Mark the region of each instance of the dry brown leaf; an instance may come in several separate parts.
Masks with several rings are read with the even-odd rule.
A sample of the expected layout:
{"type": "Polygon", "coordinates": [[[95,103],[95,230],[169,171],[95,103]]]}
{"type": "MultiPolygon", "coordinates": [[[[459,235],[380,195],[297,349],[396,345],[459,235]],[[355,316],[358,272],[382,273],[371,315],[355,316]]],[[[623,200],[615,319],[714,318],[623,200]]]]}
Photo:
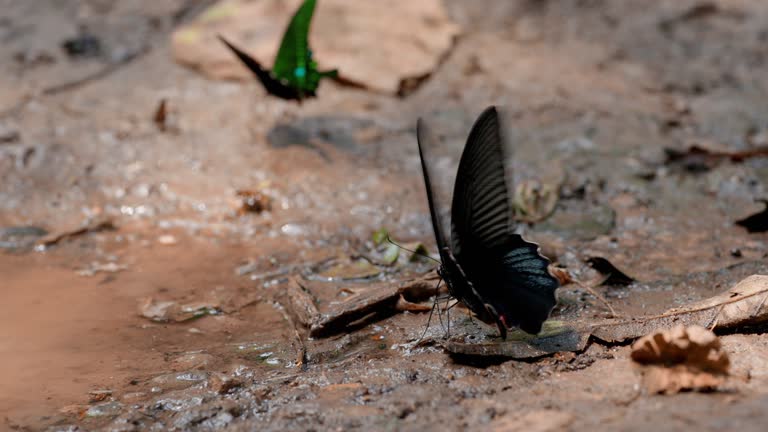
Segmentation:
{"type": "MultiPolygon", "coordinates": [[[[324,0],[318,3],[310,33],[310,39],[313,51],[321,69],[338,69],[341,78],[380,92],[398,94],[403,82],[429,75],[452,47],[454,38],[459,34],[459,26],[450,20],[440,0],[388,0],[368,1],[324,0]]],[[[224,0],[212,6],[191,23],[182,27],[173,34],[172,47],[176,61],[197,69],[206,76],[217,79],[252,79],[252,75],[216,38],[216,34],[221,33],[267,67],[271,67],[286,25],[301,0],[224,0]]]]}
{"type": "Polygon", "coordinates": [[[728,370],[729,362],[727,354],[721,351],[721,344],[716,335],[711,331],[699,326],[686,327],[680,325],[668,330],[660,330],[652,334],[644,336],[635,342],[632,347],[632,359],[640,364],[649,365],[673,365],[684,364],[697,370],[726,374],[728,370]]]}
{"type": "Polygon", "coordinates": [[[679,325],[669,330],[658,330],[637,340],[633,345],[631,356],[634,361],[642,365],[643,382],[648,392],[672,394],[685,390],[712,390],[723,384],[727,376],[730,363],[728,356],[721,348],[720,341],[714,333],[702,327],[679,325]]]}
{"type": "MultiPolygon", "coordinates": [[[[371,284],[360,290],[354,298],[349,301],[334,304],[327,310],[316,315],[311,324],[310,335],[314,337],[328,336],[344,330],[348,325],[371,316],[391,314],[398,310],[401,297],[413,304],[413,302],[424,300],[435,294],[436,283],[430,274],[411,280],[407,280],[397,283],[383,283],[371,284]]],[[[427,306],[422,311],[428,311],[432,308],[427,306]]]]}
{"type": "Polygon", "coordinates": [[[416,303],[411,302],[405,299],[401,293],[395,307],[397,311],[422,312],[428,312],[432,310],[432,306],[416,303]]]}

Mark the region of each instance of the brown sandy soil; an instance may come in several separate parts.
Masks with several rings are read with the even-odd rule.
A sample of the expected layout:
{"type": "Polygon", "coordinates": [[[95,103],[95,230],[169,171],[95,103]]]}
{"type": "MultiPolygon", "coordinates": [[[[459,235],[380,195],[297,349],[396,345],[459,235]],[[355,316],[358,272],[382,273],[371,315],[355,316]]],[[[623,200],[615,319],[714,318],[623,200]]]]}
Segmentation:
{"type": "MultiPolygon", "coordinates": [[[[323,81],[317,98],[299,106],[267,97],[259,84],[211,81],[172,62],[168,35],[210,1],[0,1],[0,350],[0,429],[27,430],[339,430],[763,430],[768,420],[768,341],[760,327],[729,332],[721,338],[732,361],[732,377],[719,392],[658,396],[644,394],[627,345],[590,341],[586,350],[521,361],[451,357],[439,345],[444,330],[433,320],[423,344],[415,344],[427,323],[427,313],[399,313],[327,338],[298,339],[283,301],[288,277],[326,259],[368,253],[371,233],[385,225],[401,241],[433,242],[413,130],[417,116],[424,116],[458,149],[476,115],[489,103],[508,106],[516,138],[515,171],[518,178],[561,181],[559,204],[549,219],[524,229],[549,255],[583,281],[597,276],[586,263],[587,257],[604,256],[638,281],[628,285],[596,288],[625,317],[652,314],[720,293],[748,275],[768,272],[766,233],[750,233],[733,222],[760,210],[754,199],[768,198],[768,158],[726,159],[707,167],[665,164],[665,148],[683,150],[694,144],[732,153],[768,145],[768,4],[757,0],[593,0],[445,1],[448,11],[464,32],[440,67],[411,96],[397,98],[323,81]],[[42,252],[32,249],[37,236],[9,235],[8,227],[35,226],[59,234],[98,218],[110,219],[117,227],[68,238],[42,252]],[[217,307],[214,314],[183,322],[155,322],[138,313],[148,300],[217,307]],[[84,23],[107,47],[99,58],[69,59],[59,47],[84,23]],[[320,142],[278,148],[266,138],[278,122],[322,136],[320,142]],[[261,188],[273,198],[270,212],[238,214],[235,190],[261,188]],[[176,128],[163,132],[151,120],[160,99],[167,99],[176,128]],[[69,85],[106,68],[101,76],[69,85]],[[297,365],[304,343],[306,360],[297,365]]],[[[566,321],[603,319],[608,314],[598,301],[576,286],[561,288],[555,317],[566,321]]],[[[325,294],[321,309],[355,294],[339,284],[315,282],[325,294]]],[[[407,264],[375,281],[391,284],[424,267],[407,264]]],[[[450,317],[458,323],[469,319],[458,307],[450,317]]]]}

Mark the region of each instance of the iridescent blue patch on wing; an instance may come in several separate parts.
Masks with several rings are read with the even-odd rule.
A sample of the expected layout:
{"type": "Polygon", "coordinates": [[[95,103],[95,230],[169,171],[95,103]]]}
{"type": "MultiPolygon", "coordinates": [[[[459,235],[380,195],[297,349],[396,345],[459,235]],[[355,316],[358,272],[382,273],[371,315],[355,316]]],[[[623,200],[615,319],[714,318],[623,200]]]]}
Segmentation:
{"type": "Polygon", "coordinates": [[[306,76],[306,69],[303,67],[297,67],[294,72],[294,75],[298,78],[302,78],[306,76]]]}

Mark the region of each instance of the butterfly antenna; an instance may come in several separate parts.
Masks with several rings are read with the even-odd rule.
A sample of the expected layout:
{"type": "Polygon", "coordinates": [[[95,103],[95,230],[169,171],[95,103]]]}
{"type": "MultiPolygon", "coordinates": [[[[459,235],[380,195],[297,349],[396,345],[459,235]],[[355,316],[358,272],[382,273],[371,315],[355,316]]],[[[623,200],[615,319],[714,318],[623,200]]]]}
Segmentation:
{"type": "Polygon", "coordinates": [[[588,292],[596,298],[611,312],[612,318],[618,317],[621,315],[618,315],[610,303],[592,287],[581,282],[576,280],[572,280],[575,284],[588,292]]]}
{"type": "Polygon", "coordinates": [[[417,250],[413,250],[406,248],[395,242],[387,235],[386,239],[389,243],[394,245],[401,249],[416,255],[424,257],[436,262],[437,264],[441,264],[442,263],[438,260],[432,257],[417,250]]]}

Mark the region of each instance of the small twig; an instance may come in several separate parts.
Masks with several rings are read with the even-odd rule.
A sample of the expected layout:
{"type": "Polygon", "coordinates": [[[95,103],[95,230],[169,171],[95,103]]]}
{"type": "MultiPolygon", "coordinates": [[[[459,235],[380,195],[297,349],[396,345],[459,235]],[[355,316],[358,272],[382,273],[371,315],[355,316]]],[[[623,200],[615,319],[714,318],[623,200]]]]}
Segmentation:
{"type": "Polygon", "coordinates": [[[78,228],[47,236],[40,240],[36,245],[36,249],[40,250],[44,250],[61,242],[80,235],[117,229],[112,220],[106,219],[100,219],[78,228]]]}
{"type": "Polygon", "coordinates": [[[140,57],[149,50],[145,48],[135,53],[129,55],[117,62],[109,64],[95,72],[76,79],[44,88],[41,92],[42,95],[53,95],[72,90],[87,84],[93,81],[102,79],[116,71],[125,65],[140,57]]]}
{"type": "Polygon", "coordinates": [[[613,317],[617,317],[619,316],[609,302],[601,295],[597,292],[591,287],[580,282],[573,279],[573,281],[576,285],[584,289],[588,292],[595,297],[608,308],[613,317]]]}

